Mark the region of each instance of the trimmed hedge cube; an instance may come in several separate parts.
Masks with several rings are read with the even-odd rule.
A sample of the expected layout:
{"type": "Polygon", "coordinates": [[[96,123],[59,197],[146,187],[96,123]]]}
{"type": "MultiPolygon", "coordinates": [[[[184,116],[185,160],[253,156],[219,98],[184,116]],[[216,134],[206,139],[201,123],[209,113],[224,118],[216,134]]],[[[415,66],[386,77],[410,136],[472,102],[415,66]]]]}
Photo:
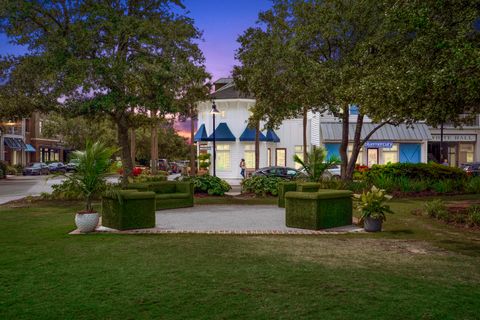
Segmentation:
{"type": "Polygon", "coordinates": [[[155,192],[139,192],[135,190],[122,190],[111,194],[102,196],[102,224],[103,226],[119,230],[150,228],[155,227],[155,192]]]}
{"type": "Polygon", "coordinates": [[[192,182],[164,181],[158,182],[134,183],[128,185],[126,189],[130,189],[142,191],[150,191],[155,193],[155,206],[156,210],[160,210],[177,208],[190,207],[194,207],[194,187],[192,182]]]}
{"type": "Polygon", "coordinates": [[[321,188],[321,184],[320,183],[308,182],[281,182],[283,183],[279,183],[278,202],[278,207],[280,207],[284,208],[285,206],[285,193],[290,191],[309,192],[317,192],[321,188]]]}
{"type": "Polygon", "coordinates": [[[287,192],[285,196],[286,200],[286,225],[289,227],[315,230],[338,227],[352,224],[352,192],[344,190],[322,190],[318,192],[287,192]]]}
{"type": "Polygon", "coordinates": [[[278,207],[280,207],[284,208],[285,206],[285,193],[291,191],[296,191],[297,185],[297,183],[295,182],[282,182],[278,184],[278,207]]]}

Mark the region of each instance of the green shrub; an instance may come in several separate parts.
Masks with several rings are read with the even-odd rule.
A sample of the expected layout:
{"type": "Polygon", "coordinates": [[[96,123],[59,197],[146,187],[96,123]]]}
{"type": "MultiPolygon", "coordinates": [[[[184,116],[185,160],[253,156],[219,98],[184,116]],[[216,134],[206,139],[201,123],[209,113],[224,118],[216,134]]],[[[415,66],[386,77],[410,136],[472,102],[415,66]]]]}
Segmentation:
{"type": "Polygon", "coordinates": [[[429,217],[438,218],[448,216],[448,211],[443,200],[439,199],[437,199],[425,203],[424,208],[425,212],[429,217]]]}
{"type": "Polygon", "coordinates": [[[455,188],[455,183],[451,180],[437,180],[439,181],[434,181],[431,185],[432,190],[439,193],[450,193],[458,189],[455,188]]]}
{"type": "Polygon", "coordinates": [[[13,166],[15,168],[16,172],[17,175],[21,175],[23,172],[24,166],[20,164],[17,164],[13,166]]]}
{"type": "Polygon", "coordinates": [[[207,153],[203,154],[201,154],[198,156],[199,162],[199,168],[204,169],[208,169],[210,166],[210,161],[211,155],[207,153]]]}
{"type": "Polygon", "coordinates": [[[194,185],[194,193],[207,193],[210,195],[218,195],[222,196],[232,188],[226,181],[221,179],[217,177],[214,177],[210,175],[201,175],[203,176],[187,177],[182,177],[176,180],[187,181],[192,181],[194,185]]]}
{"type": "Polygon", "coordinates": [[[463,180],[467,177],[465,172],[458,168],[450,167],[434,163],[394,163],[396,164],[377,165],[373,165],[369,171],[365,173],[366,179],[372,182],[381,175],[392,178],[405,177],[417,180],[436,180],[434,181],[443,180],[463,180]]]}
{"type": "Polygon", "coordinates": [[[474,205],[469,208],[467,212],[467,221],[470,226],[480,226],[480,206],[478,205],[474,205]]]}
{"type": "Polygon", "coordinates": [[[480,176],[478,176],[470,179],[469,180],[466,184],[466,191],[472,193],[480,194],[480,176]]]}
{"type": "Polygon", "coordinates": [[[6,169],[5,173],[6,171],[6,174],[11,175],[16,175],[17,173],[17,169],[13,166],[7,165],[6,169]]]}
{"type": "Polygon", "coordinates": [[[254,176],[243,180],[241,184],[242,186],[242,192],[254,193],[259,196],[264,196],[269,195],[278,196],[278,187],[279,183],[287,180],[278,177],[260,176],[254,176]]]}
{"type": "Polygon", "coordinates": [[[385,174],[380,173],[379,175],[373,178],[367,179],[367,181],[381,189],[385,190],[388,192],[396,191],[397,187],[396,177],[385,174]]]}
{"type": "Polygon", "coordinates": [[[167,181],[167,179],[168,173],[164,171],[159,171],[158,174],[154,175],[146,174],[143,173],[133,178],[133,182],[136,183],[150,182],[154,182],[167,181]]]}
{"type": "Polygon", "coordinates": [[[361,215],[361,221],[363,221],[367,218],[380,219],[378,220],[385,221],[386,219],[386,213],[393,213],[389,205],[384,203],[392,199],[392,196],[386,194],[385,190],[379,189],[373,185],[370,191],[366,192],[361,193],[363,194],[354,194],[353,197],[357,200],[356,207],[361,215]]]}

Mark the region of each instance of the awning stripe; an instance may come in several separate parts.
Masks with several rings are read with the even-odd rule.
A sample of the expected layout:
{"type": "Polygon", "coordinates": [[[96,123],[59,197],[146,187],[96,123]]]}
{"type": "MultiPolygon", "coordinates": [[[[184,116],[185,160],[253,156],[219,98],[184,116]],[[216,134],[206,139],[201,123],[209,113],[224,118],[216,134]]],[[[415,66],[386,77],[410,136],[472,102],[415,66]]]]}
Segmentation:
{"type": "MultiPolygon", "coordinates": [[[[256,134],[256,130],[254,129],[252,129],[247,126],[241,135],[239,139],[241,141],[248,142],[255,141],[256,134]]],[[[262,141],[267,141],[267,140],[265,136],[262,132],[259,132],[259,140],[262,141]]]]}
{"type": "MultiPolygon", "coordinates": [[[[236,141],[236,139],[226,123],[222,122],[217,127],[214,132],[215,132],[215,141],[236,141]]],[[[213,141],[213,132],[208,138],[209,141],[213,141]]]]}

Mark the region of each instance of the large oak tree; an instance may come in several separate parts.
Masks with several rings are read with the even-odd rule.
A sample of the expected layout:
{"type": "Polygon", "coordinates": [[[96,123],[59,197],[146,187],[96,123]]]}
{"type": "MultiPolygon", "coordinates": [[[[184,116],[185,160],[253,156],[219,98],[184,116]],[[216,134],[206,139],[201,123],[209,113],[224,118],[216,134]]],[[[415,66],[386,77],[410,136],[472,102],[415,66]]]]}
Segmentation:
{"type": "MultiPolygon", "coordinates": [[[[32,60],[41,65],[28,71],[44,81],[41,93],[52,93],[62,109],[77,114],[89,114],[104,115],[110,118],[117,126],[117,134],[124,166],[124,182],[132,172],[133,165],[131,155],[128,133],[128,129],[135,126],[136,111],[145,114],[145,109],[151,109],[153,104],[165,99],[165,75],[175,71],[175,63],[199,65],[203,62],[203,56],[195,42],[201,35],[194,25],[193,20],[179,13],[183,7],[179,0],[129,0],[121,1],[93,0],[71,1],[63,0],[42,1],[38,0],[30,1],[4,0],[0,4],[0,31],[5,32],[15,44],[27,46],[28,52],[25,56],[17,58],[20,69],[25,59],[32,60]],[[144,94],[145,87],[152,94],[144,94]]],[[[40,92],[35,88],[25,88],[34,90],[19,91],[25,100],[40,92]]],[[[170,107],[170,104],[156,104],[157,108],[170,107]]],[[[12,84],[15,89],[19,86],[12,84]]]]}

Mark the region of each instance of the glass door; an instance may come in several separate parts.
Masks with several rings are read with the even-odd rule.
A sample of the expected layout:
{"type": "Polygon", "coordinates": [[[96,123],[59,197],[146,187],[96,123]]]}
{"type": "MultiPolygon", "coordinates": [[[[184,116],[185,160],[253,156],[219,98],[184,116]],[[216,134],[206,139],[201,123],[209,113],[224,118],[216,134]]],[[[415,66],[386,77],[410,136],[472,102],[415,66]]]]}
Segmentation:
{"type": "Polygon", "coordinates": [[[378,149],[368,149],[367,154],[367,159],[369,168],[370,167],[376,164],[378,164],[378,153],[379,155],[378,149]]]}

